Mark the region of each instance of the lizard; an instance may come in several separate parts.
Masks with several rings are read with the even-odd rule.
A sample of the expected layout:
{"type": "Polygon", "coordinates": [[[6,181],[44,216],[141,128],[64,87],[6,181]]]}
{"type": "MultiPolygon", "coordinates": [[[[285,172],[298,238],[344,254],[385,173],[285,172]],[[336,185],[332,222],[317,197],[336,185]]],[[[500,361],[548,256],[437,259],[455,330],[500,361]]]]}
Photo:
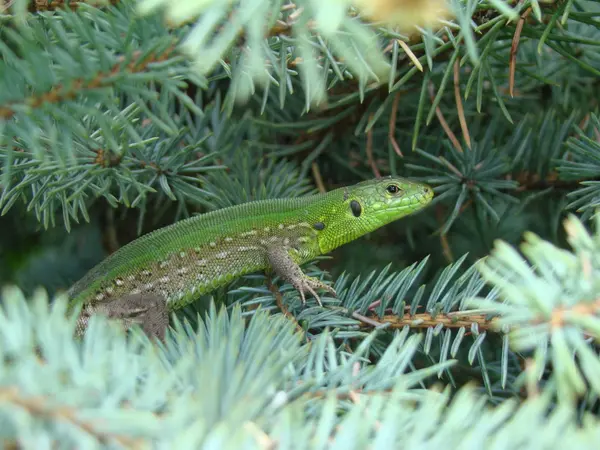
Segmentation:
{"type": "Polygon", "coordinates": [[[137,322],[148,335],[162,339],[168,325],[170,312],[189,304],[200,296],[221,287],[246,274],[262,271],[273,271],[297,290],[304,305],[307,292],[322,306],[317,290],[323,290],[336,297],[336,290],[316,278],[307,276],[299,266],[385,225],[422,209],[430,203],[434,195],[432,188],[426,184],[399,177],[386,177],[373,179],[326,192],[294,198],[257,200],[197,215],[145,234],[120,248],[94,267],[67,291],[70,310],[76,305],[82,305],[76,324],[75,335],[83,335],[91,315],[101,313],[118,320],[126,329],[137,322]]]}

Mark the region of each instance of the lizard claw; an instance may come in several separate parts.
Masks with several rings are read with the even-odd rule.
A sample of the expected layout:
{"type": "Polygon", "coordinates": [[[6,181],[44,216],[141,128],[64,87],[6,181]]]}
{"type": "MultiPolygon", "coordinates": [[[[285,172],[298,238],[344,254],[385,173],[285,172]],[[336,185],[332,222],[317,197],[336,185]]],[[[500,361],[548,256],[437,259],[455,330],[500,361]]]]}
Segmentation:
{"type": "Polygon", "coordinates": [[[308,276],[303,273],[297,262],[288,251],[288,249],[277,247],[267,249],[267,255],[270,265],[283,279],[292,284],[295,289],[299,292],[303,306],[306,302],[305,295],[308,292],[313,295],[319,305],[322,307],[322,302],[316,292],[317,289],[322,289],[328,292],[335,297],[336,293],[334,289],[316,278],[308,276]]]}
{"type": "Polygon", "coordinates": [[[299,292],[303,306],[306,303],[305,292],[309,292],[314,297],[317,302],[321,307],[323,306],[321,300],[319,296],[316,292],[316,289],[322,289],[328,292],[333,296],[336,297],[336,292],[332,287],[327,285],[316,278],[312,277],[305,276],[293,283],[294,288],[299,292]]]}

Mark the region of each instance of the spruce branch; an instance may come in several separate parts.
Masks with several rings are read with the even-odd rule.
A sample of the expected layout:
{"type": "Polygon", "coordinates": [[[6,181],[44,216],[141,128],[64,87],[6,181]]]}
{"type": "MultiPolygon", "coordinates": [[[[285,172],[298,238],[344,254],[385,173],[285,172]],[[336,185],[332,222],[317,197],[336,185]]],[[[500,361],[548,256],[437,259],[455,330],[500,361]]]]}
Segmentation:
{"type": "Polygon", "coordinates": [[[127,57],[123,56],[119,57],[117,62],[107,71],[96,73],[92,79],[75,78],[70,80],[67,86],[60,84],[52,87],[49,91],[41,93],[35,93],[23,99],[9,101],[0,107],[0,119],[9,120],[18,112],[30,112],[30,109],[40,108],[43,104],[57,104],[86,94],[86,90],[100,90],[117,85],[117,81],[121,82],[121,78],[147,72],[150,65],[170,60],[175,54],[176,48],[174,42],[165,48],[160,48],[153,52],[143,54],[139,49],[127,57]]]}
{"type": "MultiPolygon", "coordinates": [[[[121,108],[140,108],[154,124],[174,136],[180,131],[170,116],[166,104],[174,99],[198,115],[202,112],[186,94],[184,79],[193,81],[201,87],[205,82],[189,71],[189,65],[178,55],[175,47],[176,37],[169,33],[154,19],[149,18],[142,23],[134,20],[132,7],[127,1],[103,10],[81,6],[77,12],[66,11],[36,16],[26,24],[1,29],[3,43],[0,48],[3,57],[0,67],[3,76],[0,80],[0,122],[2,126],[2,151],[10,156],[4,162],[11,163],[13,149],[24,148],[35,153],[36,159],[45,160],[60,157],[62,164],[67,165],[73,158],[71,140],[76,139],[84,142],[99,131],[103,132],[111,150],[119,154],[121,137],[113,134],[112,120],[123,126],[127,141],[139,145],[141,139],[136,129],[139,124],[127,120],[138,116],[122,112],[121,108]],[[89,130],[89,121],[95,121],[96,129],[89,130]],[[124,99],[129,104],[120,104],[124,99]]],[[[5,168],[8,173],[12,167],[8,163],[5,168]]]]}
{"type": "Polygon", "coordinates": [[[564,224],[572,251],[561,249],[531,233],[527,233],[521,251],[525,258],[505,243],[498,242],[492,255],[477,265],[484,278],[498,290],[498,299],[474,299],[468,303],[487,312],[500,315],[496,326],[509,328],[511,345],[516,351],[527,351],[533,353],[536,375],[540,377],[546,365],[550,363],[554,366],[553,379],[556,386],[552,388],[560,402],[573,402],[589,389],[597,394],[600,390],[595,374],[600,370],[600,361],[597,354],[589,348],[587,341],[590,337],[597,341],[600,336],[600,306],[596,283],[598,264],[600,220],[595,216],[595,234],[590,234],[576,217],[570,216],[564,224]]]}
{"type": "MultiPolygon", "coordinates": [[[[202,176],[214,170],[223,169],[215,161],[215,154],[206,151],[205,142],[210,132],[206,127],[208,116],[172,116],[188,133],[184,134],[183,128],[176,136],[170,136],[150,122],[144,123],[144,113],[136,108],[130,108],[111,124],[110,134],[98,132],[96,121],[90,120],[86,123],[90,135],[84,140],[75,139],[70,142],[70,155],[50,154],[40,159],[35,151],[25,149],[0,151],[0,157],[7,168],[2,181],[3,187],[0,202],[4,214],[19,200],[26,202],[28,207],[46,227],[56,224],[56,212],[62,210],[63,225],[69,230],[72,220],[78,223],[80,216],[89,221],[87,210],[92,201],[102,196],[114,207],[121,203],[131,207],[139,207],[143,210],[149,194],[159,192],[169,201],[206,203],[210,204],[211,194],[197,185],[202,182],[202,176]],[[133,144],[128,142],[130,134],[128,123],[139,123],[136,132],[141,142],[133,144]],[[190,134],[186,122],[198,132],[194,144],[188,146],[186,141],[195,133],[190,134]]],[[[177,104],[171,103],[166,109],[173,110],[177,104]]]]}
{"type": "MultiPolygon", "coordinates": [[[[195,331],[185,322],[176,321],[163,343],[152,343],[136,328],[127,339],[119,326],[113,326],[101,316],[94,316],[82,341],[73,339],[76,310],[73,316],[65,317],[66,299],[59,296],[49,308],[47,297],[39,291],[29,304],[17,289],[4,290],[0,313],[3,373],[1,395],[4,438],[22,444],[29,439],[45,439],[77,446],[119,443],[123,445],[141,444],[174,445],[193,448],[221,438],[232,444],[256,440],[256,427],[266,435],[276,434],[281,420],[291,411],[318,423],[322,414],[327,414],[331,400],[346,395],[364,399],[393,398],[409,405],[440,395],[409,388],[450,363],[418,371],[409,370],[410,362],[420,337],[394,339],[377,366],[369,364],[365,356],[373,338],[367,339],[348,356],[335,347],[328,332],[309,344],[302,344],[290,321],[259,312],[246,323],[238,306],[228,313],[213,306],[195,331]],[[219,428],[232,431],[222,436],[219,428]],[[47,374],[40,384],[39,373],[47,374]],[[23,339],[13,340],[19,334],[23,339]]],[[[342,415],[331,423],[327,435],[333,438],[336,423],[343,427],[344,417],[355,415],[354,408],[366,405],[360,401],[352,403],[339,402],[336,410],[342,415]]],[[[311,437],[319,427],[309,427],[311,437]]]]}
{"type": "MultiPolygon", "coordinates": [[[[423,330],[426,337],[417,354],[430,358],[429,364],[443,363],[464,353],[470,365],[481,363],[482,379],[491,378],[484,363],[489,357],[480,349],[485,345],[488,332],[493,336],[503,336],[506,330],[494,327],[497,320],[493,315],[482,315],[481,311],[466,310],[466,300],[485,292],[485,283],[472,265],[458,275],[467,255],[463,255],[458,261],[446,267],[433,282],[417,286],[417,281],[425,275],[427,259],[413,264],[399,272],[391,272],[389,265],[378,273],[374,271],[364,277],[342,274],[336,281],[334,287],[338,293],[337,298],[322,297],[325,308],[314,307],[314,300],[307,300],[310,306],[303,306],[292,286],[285,284],[274,292],[273,287],[249,287],[246,281],[243,286],[231,292],[249,316],[254,315],[257,304],[273,313],[282,310],[284,315],[294,317],[293,322],[305,332],[307,340],[314,339],[328,329],[337,330],[333,338],[343,344],[352,346],[372,338],[372,329],[382,336],[376,340],[369,356],[378,359],[387,346],[385,336],[395,336],[400,331],[404,339],[423,330]],[[438,353],[437,339],[444,350],[438,353]]],[[[326,280],[328,275],[311,265],[306,273],[326,280]]],[[[503,364],[507,366],[506,359],[513,354],[507,351],[503,357],[503,364]]],[[[487,293],[487,298],[493,299],[496,294],[493,290],[487,293]]],[[[449,370],[438,371],[438,378],[443,373],[451,377],[449,370]]]]}
{"type": "Polygon", "coordinates": [[[598,139],[598,131],[600,127],[600,120],[596,114],[591,114],[586,131],[576,127],[577,136],[569,138],[566,143],[568,151],[557,163],[557,170],[561,180],[567,183],[578,183],[581,188],[570,191],[567,196],[571,201],[566,208],[574,208],[583,213],[583,218],[590,218],[597,208],[600,192],[598,187],[600,174],[600,160],[598,156],[600,149],[600,143],[598,139]]]}
{"type": "Polygon", "coordinates": [[[430,445],[452,448],[500,443],[541,448],[568,442],[584,449],[597,441],[598,418],[586,417],[586,427],[574,427],[575,409],[566,405],[553,406],[545,391],[521,402],[507,400],[493,408],[469,385],[451,395],[449,390],[410,388],[444,366],[405,373],[421,339],[398,335],[376,365],[364,360],[364,351],[372,344],[368,341],[352,355],[339,350],[326,333],[310,345],[300,344],[291,324],[284,319],[259,312],[246,326],[237,307],[228,314],[213,307],[196,331],[178,322],[162,344],[155,345],[134,329],[129,339],[99,316],[92,318],[90,332],[79,342],[72,340],[74,321],[65,317],[64,299],[57,299],[49,309],[48,299],[39,292],[30,304],[15,290],[4,291],[4,302],[0,310],[0,337],[3,349],[1,391],[4,440],[23,447],[41,441],[70,446],[143,445],[195,448],[217,442],[219,446],[257,448],[276,443],[283,447],[284,438],[311,446],[356,445],[385,449],[392,443],[409,448],[422,448],[425,434],[430,445]],[[27,339],[14,340],[15,332],[27,339]],[[531,433],[532,428],[542,433],[531,433]]]}
{"type": "MultiPolygon", "coordinates": [[[[386,315],[379,317],[375,314],[368,316],[379,326],[386,325],[393,329],[401,329],[407,326],[413,329],[435,327],[441,324],[447,329],[469,327],[476,323],[479,329],[484,330],[494,327],[495,319],[483,314],[472,314],[467,311],[462,311],[458,313],[439,314],[433,315],[430,313],[414,314],[412,315],[407,313],[402,316],[392,315],[386,315]]],[[[361,325],[362,328],[369,328],[371,324],[364,322],[361,325]]]]}
{"type": "Polygon", "coordinates": [[[446,234],[458,216],[462,212],[469,201],[487,211],[498,219],[497,214],[490,203],[495,196],[509,202],[517,202],[515,198],[503,192],[505,190],[513,190],[517,187],[517,183],[511,180],[503,179],[502,175],[509,171],[509,167],[499,152],[488,149],[486,143],[474,143],[472,148],[467,147],[461,154],[455,148],[448,146],[447,155],[452,157],[452,162],[444,156],[435,156],[417,148],[417,153],[426,161],[433,162],[438,168],[428,167],[424,164],[406,164],[406,167],[414,169],[418,173],[425,173],[430,175],[423,177],[427,182],[437,185],[434,189],[441,194],[434,198],[433,203],[439,203],[450,197],[454,203],[452,209],[440,231],[442,235],[446,234]]]}
{"type": "MultiPolygon", "coordinates": [[[[401,126],[406,127],[404,122],[393,123],[390,117],[396,119],[393,110],[402,107],[408,113],[418,104],[412,143],[416,145],[422,117],[426,116],[428,125],[434,115],[443,118],[441,123],[446,135],[457,149],[461,147],[454,134],[458,122],[466,143],[472,133],[467,126],[469,120],[464,113],[464,108],[470,108],[459,97],[475,101],[480,112],[490,94],[496,100],[487,103],[486,109],[494,108],[491,104],[496,103],[500,112],[510,121],[522,120],[521,111],[508,113],[507,104],[511,86],[504,86],[496,80],[507,76],[512,67],[517,74],[525,74],[525,79],[514,79],[525,85],[519,96],[529,95],[540,88],[540,82],[557,86],[557,82],[517,64],[511,66],[510,49],[507,45],[515,37],[500,15],[493,19],[480,29],[482,37],[476,41],[480,52],[481,64],[472,68],[463,66],[461,70],[468,78],[462,82],[464,75],[457,73],[458,61],[464,64],[464,50],[459,41],[451,39],[436,50],[434,59],[437,63],[429,75],[413,78],[420,71],[415,67],[409,68],[414,58],[426,64],[429,56],[422,44],[413,45],[408,56],[401,60],[396,49],[400,47],[393,37],[384,50],[393,49],[392,65],[398,74],[388,77],[400,81],[388,86],[368,86],[363,90],[359,81],[345,83],[343,89],[337,89],[340,84],[338,75],[333,78],[327,104],[305,116],[308,120],[298,117],[280,120],[284,115],[276,113],[277,129],[287,128],[287,133],[298,133],[298,142],[308,143],[309,138],[317,146],[325,133],[337,130],[346,130],[349,125],[355,128],[355,135],[367,134],[359,144],[364,148],[372,137],[372,149],[383,148],[399,155],[400,141],[392,133],[401,126]],[[458,106],[449,112],[440,108],[449,96],[447,81],[451,76],[455,80],[454,101],[458,106]],[[418,94],[424,90],[417,85],[427,78],[435,88],[431,105],[424,105],[425,96],[418,94]],[[389,139],[384,141],[375,137],[385,128],[389,139]],[[323,118],[323,126],[316,125],[318,117],[323,118]],[[350,89],[356,83],[360,92],[350,89]],[[387,94],[390,90],[396,94],[393,98],[387,94]],[[306,131],[299,130],[302,123],[306,131]],[[351,96],[346,92],[354,92],[351,96]]],[[[364,163],[358,160],[355,164],[363,164],[376,173],[394,169],[390,167],[382,167],[378,162],[378,154],[364,155],[364,163]]],[[[276,86],[271,89],[273,95],[261,95],[262,111],[271,98],[283,106],[281,93],[276,86]]],[[[533,40],[522,38],[520,42],[520,55],[535,48],[533,40]]],[[[557,73],[557,69],[540,63],[540,71],[557,73]]],[[[549,9],[544,12],[552,15],[560,4],[551,4],[549,9]]],[[[568,74],[563,65],[559,71],[567,80],[568,74]]],[[[389,156],[380,151],[383,161],[390,161],[389,156]]],[[[291,80],[298,89],[302,89],[302,85],[291,80]]],[[[556,142],[548,139],[553,149],[556,142]]],[[[285,101],[291,102],[289,95],[285,101]]],[[[348,136],[339,136],[344,140],[348,136]]]]}

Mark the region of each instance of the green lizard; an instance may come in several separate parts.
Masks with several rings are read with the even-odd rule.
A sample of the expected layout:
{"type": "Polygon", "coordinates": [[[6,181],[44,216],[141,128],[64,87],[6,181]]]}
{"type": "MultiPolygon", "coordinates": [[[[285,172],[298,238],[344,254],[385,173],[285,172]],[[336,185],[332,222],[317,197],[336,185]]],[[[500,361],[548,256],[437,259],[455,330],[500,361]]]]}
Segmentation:
{"type": "Polygon", "coordinates": [[[138,322],[148,334],[162,337],[167,326],[169,312],[190,303],[200,295],[214,290],[245,274],[271,269],[295,287],[304,303],[306,293],[311,293],[321,305],[316,290],[322,289],[335,296],[335,290],[317,279],[303,274],[300,265],[379,228],[425,207],[433,198],[433,190],[427,185],[401,178],[388,177],[371,180],[323,193],[299,198],[256,201],[222,209],[183,220],[140,237],[116,251],[89,272],[68,291],[71,306],[84,303],[77,324],[77,334],[83,333],[92,314],[101,313],[120,320],[125,327],[138,322]]]}

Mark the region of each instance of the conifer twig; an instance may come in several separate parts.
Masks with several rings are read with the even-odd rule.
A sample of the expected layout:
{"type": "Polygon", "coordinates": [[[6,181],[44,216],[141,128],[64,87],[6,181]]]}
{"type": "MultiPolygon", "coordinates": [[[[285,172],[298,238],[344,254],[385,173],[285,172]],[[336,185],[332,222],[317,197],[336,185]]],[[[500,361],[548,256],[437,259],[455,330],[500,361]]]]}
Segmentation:
{"type": "Polygon", "coordinates": [[[526,379],[526,383],[525,387],[526,393],[527,398],[534,398],[539,396],[539,390],[538,386],[536,382],[536,378],[532,372],[535,367],[534,360],[531,358],[525,358],[525,366],[524,370],[527,374],[526,379]]]}
{"type": "Polygon", "coordinates": [[[56,103],[75,98],[84,91],[104,88],[111,85],[117,84],[122,79],[114,76],[124,72],[131,74],[144,72],[150,64],[166,61],[175,53],[176,46],[174,43],[159,54],[151,53],[143,53],[139,51],[135,51],[132,60],[125,66],[121,63],[125,61],[125,57],[121,56],[108,72],[98,72],[95,77],[90,80],[76,79],[65,85],[59,84],[53,87],[48,92],[37,92],[24,99],[20,102],[11,102],[4,105],[0,105],[0,119],[8,120],[12,118],[16,110],[12,105],[26,105],[33,108],[39,107],[45,103],[56,103]]]}
{"type": "MultiPolygon", "coordinates": [[[[379,326],[388,324],[390,329],[400,329],[407,325],[411,328],[418,329],[434,327],[441,323],[447,328],[454,328],[471,327],[472,323],[477,323],[480,330],[492,329],[497,321],[496,317],[489,320],[485,314],[475,314],[471,315],[465,314],[459,317],[442,314],[438,314],[434,317],[429,313],[423,313],[411,315],[407,313],[401,316],[392,314],[380,317],[375,314],[368,318],[375,321],[379,326]]],[[[374,326],[364,321],[361,321],[360,327],[365,328],[374,326]]]]}
{"type": "MultiPolygon", "coordinates": [[[[448,263],[454,262],[454,257],[452,252],[447,238],[447,234],[443,233],[440,233],[440,241],[442,248],[444,256],[448,263]]],[[[436,216],[440,224],[443,224],[443,214],[442,205],[438,204],[435,210],[436,216]]]]}
{"type": "Polygon", "coordinates": [[[106,210],[106,222],[107,220],[106,229],[106,245],[108,249],[109,253],[113,253],[118,250],[120,246],[118,241],[114,219],[114,208],[109,206],[106,210]]]}
{"type": "Polygon", "coordinates": [[[323,193],[327,192],[323,182],[319,167],[316,163],[317,162],[312,162],[311,167],[311,168],[315,182],[319,191],[319,192],[323,193]]]}
{"type": "Polygon", "coordinates": [[[471,141],[469,132],[466,121],[464,110],[461,99],[460,84],[459,74],[460,70],[459,60],[457,59],[454,64],[454,78],[455,98],[457,111],[464,139],[468,148],[471,149],[471,141]]]}
{"type": "Polygon", "coordinates": [[[244,428],[252,434],[255,438],[260,448],[264,450],[271,450],[277,447],[277,443],[263,430],[255,423],[249,421],[244,424],[244,428]]]}
{"type": "MultiPolygon", "coordinates": [[[[371,127],[367,133],[367,138],[366,151],[368,160],[374,174],[376,178],[380,178],[381,174],[377,166],[373,156],[372,139],[373,130],[371,127]]],[[[369,117],[369,121],[372,121],[373,117],[372,112],[369,117]]]]}
{"type": "MultiPolygon", "coordinates": [[[[450,140],[457,151],[461,153],[463,152],[463,149],[455,135],[450,128],[444,117],[439,105],[437,105],[435,111],[436,115],[444,131],[450,140]]],[[[428,87],[431,100],[433,104],[434,96],[434,92],[433,83],[430,82],[428,87]]]]}
{"type": "Polygon", "coordinates": [[[355,311],[352,313],[352,317],[364,323],[376,328],[386,325],[375,320],[360,314],[355,311]]]}
{"type": "Polygon", "coordinates": [[[391,143],[394,150],[398,156],[403,157],[403,154],[395,138],[395,133],[397,112],[400,95],[400,92],[397,92],[394,97],[392,104],[392,108],[390,116],[389,128],[389,132],[388,137],[391,143]]]}
{"type": "Polygon", "coordinates": [[[49,404],[47,400],[43,396],[29,397],[25,397],[15,386],[11,387],[0,389],[0,401],[12,403],[28,411],[31,415],[42,416],[50,420],[67,422],[93,436],[100,442],[104,444],[108,444],[112,441],[116,441],[126,448],[143,448],[143,442],[139,439],[135,439],[125,436],[101,431],[96,428],[92,422],[82,420],[76,416],[76,409],[66,406],[49,404]]]}
{"type": "Polygon", "coordinates": [[[418,70],[422,72],[423,72],[423,68],[420,62],[416,56],[404,41],[397,39],[397,40],[399,44],[410,59],[418,70]]]}
{"type": "Polygon", "coordinates": [[[514,97],[514,87],[516,64],[516,57],[521,34],[525,20],[530,13],[532,8],[528,8],[522,15],[519,20],[516,26],[515,32],[513,38],[510,52],[509,73],[509,93],[511,97],[514,97]]]}
{"type": "Polygon", "coordinates": [[[278,307],[284,316],[289,319],[293,322],[297,330],[304,335],[304,330],[299,324],[294,315],[289,312],[288,308],[284,305],[283,301],[283,297],[277,286],[275,286],[273,282],[270,274],[266,275],[267,284],[268,288],[274,296],[278,307]]]}

